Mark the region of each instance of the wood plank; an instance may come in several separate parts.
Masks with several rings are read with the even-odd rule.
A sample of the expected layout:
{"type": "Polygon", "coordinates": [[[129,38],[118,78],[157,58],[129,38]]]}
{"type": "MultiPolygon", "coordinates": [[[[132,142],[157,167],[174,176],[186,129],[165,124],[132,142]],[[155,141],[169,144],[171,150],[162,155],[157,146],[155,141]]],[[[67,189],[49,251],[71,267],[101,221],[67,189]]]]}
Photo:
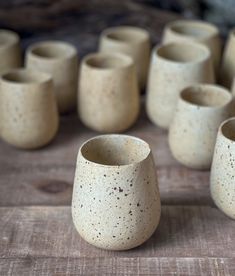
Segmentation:
{"type": "Polygon", "coordinates": [[[36,257],[93,258],[97,257],[101,258],[114,257],[123,258],[146,257],[187,258],[235,258],[234,243],[235,245],[235,222],[224,215],[218,209],[204,206],[163,206],[161,222],[158,228],[154,234],[146,243],[139,247],[128,251],[116,252],[101,250],[94,247],[83,241],[76,231],[72,223],[70,211],[70,207],[0,207],[0,231],[1,235],[0,246],[0,258],[15,258],[36,257]]]}
{"type": "Polygon", "coordinates": [[[157,258],[151,257],[147,258],[143,257],[131,258],[114,258],[116,257],[102,258],[97,257],[89,258],[36,258],[29,256],[24,258],[20,258],[0,259],[0,275],[4,276],[9,275],[23,276],[34,275],[46,276],[51,275],[103,275],[174,275],[196,276],[200,275],[209,276],[233,276],[235,273],[235,258],[157,258]]]}

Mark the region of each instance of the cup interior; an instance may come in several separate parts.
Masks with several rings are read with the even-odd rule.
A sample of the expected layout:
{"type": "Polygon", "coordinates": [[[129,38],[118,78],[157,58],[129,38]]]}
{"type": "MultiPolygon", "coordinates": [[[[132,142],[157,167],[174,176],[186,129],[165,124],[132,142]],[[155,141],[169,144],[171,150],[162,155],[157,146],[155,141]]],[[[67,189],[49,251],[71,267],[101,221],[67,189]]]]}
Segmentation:
{"type": "Polygon", "coordinates": [[[2,80],[6,82],[18,84],[29,84],[46,82],[46,81],[50,80],[50,76],[44,73],[39,72],[35,72],[27,70],[23,70],[19,69],[20,70],[16,70],[8,72],[2,75],[2,80]]]}
{"type": "Polygon", "coordinates": [[[92,139],[86,142],[81,148],[81,153],[83,157],[87,160],[101,165],[114,166],[130,165],[131,164],[140,162],[146,158],[150,154],[150,149],[148,144],[142,140],[134,137],[123,135],[102,135],[104,136],[99,136],[92,139]]]}
{"type": "Polygon", "coordinates": [[[88,56],[85,60],[85,62],[87,65],[96,69],[109,69],[122,68],[128,66],[132,63],[130,58],[122,55],[115,56],[117,55],[99,54],[95,54],[88,56]]]}
{"type": "Polygon", "coordinates": [[[226,138],[230,140],[235,141],[235,117],[233,118],[228,120],[224,122],[221,128],[221,131],[222,133],[226,138]]]}
{"type": "Polygon", "coordinates": [[[139,29],[141,28],[129,27],[119,27],[115,28],[112,28],[106,31],[106,37],[112,40],[120,42],[131,43],[139,43],[147,39],[148,35],[145,30],[139,29]]]}
{"type": "Polygon", "coordinates": [[[179,21],[181,22],[174,22],[176,23],[171,25],[171,30],[176,33],[182,35],[188,36],[196,38],[205,38],[210,36],[216,33],[216,31],[215,27],[207,23],[201,22],[179,21]]]}
{"type": "Polygon", "coordinates": [[[192,86],[185,89],[181,92],[181,98],[185,101],[189,103],[197,106],[208,107],[219,107],[223,106],[227,104],[231,101],[232,97],[230,93],[225,89],[224,88],[213,85],[194,85],[196,86],[192,86]]]}
{"type": "Polygon", "coordinates": [[[43,42],[36,45],[31,48],[31,53],[35,56],[42,58],[51,59],[60,59],[67,58],[75,54],[75,50],[71,45],[61,42],[43,42]]]}
{"type": "Polygon", "coordinates": [[[162,58],[168,61],[182,63],[193,63],[202,61],[209,57],[209,50],[205,47],[206,46],[189,43],[171,43],[162,46],[157,49],[157,55],[162,58]]]}

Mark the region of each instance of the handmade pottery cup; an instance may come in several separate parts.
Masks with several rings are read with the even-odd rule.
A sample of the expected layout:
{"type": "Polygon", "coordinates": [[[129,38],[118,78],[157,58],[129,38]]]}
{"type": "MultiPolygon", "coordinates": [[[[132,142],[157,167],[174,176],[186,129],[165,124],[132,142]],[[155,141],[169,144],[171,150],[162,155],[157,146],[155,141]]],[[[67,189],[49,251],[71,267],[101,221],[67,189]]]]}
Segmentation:
{"type": "Polygon", "coordinates": [[[0,29],[0,74],[1,74],[11,69],[21,67],[22,63],[21,53],[20,46],[20,39],[18,35],[12,31],[0,29]]]}
{"type": "Polygon", "coordinates": [[[216,205],[227,215],[233,219],[235,219],[235,172],[234,168],[235,164],[235,116],[222,123],[219,129],[216,142],[212,165],[211,169],[210,184],[210,189],[212,197],[216,205]]]}
{"type": "Polygon", "coordinates": [[[44,72],[51,74],[53,79],[59,112],[64,113],[68,112],[75,108],[76,104],[77,89],[78,75],[78,60],[77,51],[74,46],[64,42],[56,41],[46,41],[37,43],[29,47],[26,54],[26,68],[32,69],[44,72]]]}
{"type": "Polygon", "coordinates": [[[220,74],[220,83],[224,86],[230,89],[235,75],[235,62],[234,58],[235,46],[235,28],[230,32],[229,37],[227,41],[222,59],[221,69],[220,74]]]}
{"type": "Polygon", "coordinates": [[[176,112],[169,130],[169,146],[174,157],[181,163],[189,168],[198,169],[209,169],[211,164],[218,129],[221,122],[228,118],[230,113],[230,105],[232,101],[232,97],[230,92],[223,88],[215,85],[209,85],[204,84],[200,85],[194,85],[183,90],[180,95],[176,112]]]}
{"type": "Polygon", "coordinates": [[[58,128],[58,114],[56,102],[54,94],[53,85],[50,75],[43,73],[30,70],[20,69],[16,69],[2,75],[0,81],[1,88],[0,93],[0,115],[1,137],[3,140],[16,147],[26,149],[34,149],[48,144],[54,137],[58,128]]]}
{"type": "Polygon", "coordinates": [[[91,139],[84,143],[79,150],[77,160],[72,202],[72,215],[74,224],[81,237],[94,246],[111,250],[125,250],[133,248],[145,242],[153,233],[158,225],[161,211],[161,206],[157,180],[154,162],[152,154],[148,144],[144,141],[135,137],[123,135],[102,135],[91,139]]]}
{"type": "Polygon", "coordinates": [[[114,53],[118,52],[121,53],[126,54],[133,58],[136,67],[138,80],[140,88],[145,88],[148,71],[150,58],[150,38],[149,33],[145,30],[140,28],[128,26],[121,26],[119,27],[115,27],[107,29],[103,31],[100,38],[99,51],[106,53],[114,53]]]}
{"type": "Polygon", "coordinates": [[[125,130],[131,126],[136,120],[139,112],[140,104],[137,80],[133,62],[131,58],[125,55],[119,54],[110,54],[97,53],[86,56],[83,60],[81,66],[78,97],[78,112],[83,123],[90,128],[100,132],[120,132],[125,130]]]}
{"type": "Polygon", "coordinates": [[[212,66],[210,53],[206,46],[195,43],[186,43],[170,43],[153,49],[152,58],[147,90],[147,99],[146,103],[147,113],[151,121],[162,128],[168,128],[173,117],[180,91],[187,86],[198,83],[214,83],[214,75],[212,66]]]}
{"type": "Polygon", "coordinates": [[[178,20],[169,23],[165,27],[163,37],[163,44],[174,42],[196,42],[201,43],[205,45],[210,49],[215,70],[216,74],[217,72],[220,61],[221,55],[221,44],[222,46],[219,30],[216,26],[210,23],[201,21],[189,20],[178,20]]]}

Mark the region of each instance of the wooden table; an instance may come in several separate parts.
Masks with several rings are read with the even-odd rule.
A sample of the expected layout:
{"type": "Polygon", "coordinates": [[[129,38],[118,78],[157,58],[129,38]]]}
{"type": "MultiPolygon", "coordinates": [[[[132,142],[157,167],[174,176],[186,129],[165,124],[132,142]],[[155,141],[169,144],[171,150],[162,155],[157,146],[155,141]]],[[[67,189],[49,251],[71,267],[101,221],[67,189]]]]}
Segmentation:
{"type": "MultiPolygon", "coordinates": [[[[126,133],[145,139],[151,146],[157,166],[162,204],[162,215],[160,224],[154,235],[143,245],[135,249],[123,252],[115,252],[100,250],[88,244],[80,238],[72,223],[70,206],[77,151],[80,145],[87,139],[97,134],[84,127],[79,121],[75,113],[62,117],[58,135],[53,143],[42,149],[34,151],[21,151],[0,142],[0,275],[116,275],[235,275],[235,222],[228,218],[214,206],[209,193],[209,172],[193,171],[178,164],[171,155],[167,143],[167,133],[151,124],[146,117],[143,105],[143,111],[135,126],[126,133]]],[[[23,20],[11,27],[18,30],[24,38],[23,47],[36,40],[51,38],[62,38],[75,44],[81,56],[86,53],[95,49],[99,32],[108,25],[132,24],[146,27],[150,31],[154,43],[159,41],[161,30],[165,23],[176,18],[176,15],[160,12],[130,1],[104,1],[100,2],[91,0],[87,3],[68,1],[62,1],[65,7],[59,11],[59,19],[70,23],[55,25],[60,21],[52,16],[51,22],[48,13],[54,13],[57,1],[49,1],[49,10],[45,10],[41,19],[25,18],[29,6],[21,6],[23,20]],[[83,14],[66,21],[66,14],[73,11],[83,14]],[[36,34],[27,37],[27,23],[36,34]],[[52,25],[51,29],[43,24],[45,17],[49,17],[45,24],[52,25]]],[[[0,21],[7,25],[14,24],[9,18],[16,13],[17,7],[13,7],[8,16],[2,12],[5,7],[0,7],[0,21]]],[[[34,7],[33,13],[40,14],[44,7],[34,7]]]]}

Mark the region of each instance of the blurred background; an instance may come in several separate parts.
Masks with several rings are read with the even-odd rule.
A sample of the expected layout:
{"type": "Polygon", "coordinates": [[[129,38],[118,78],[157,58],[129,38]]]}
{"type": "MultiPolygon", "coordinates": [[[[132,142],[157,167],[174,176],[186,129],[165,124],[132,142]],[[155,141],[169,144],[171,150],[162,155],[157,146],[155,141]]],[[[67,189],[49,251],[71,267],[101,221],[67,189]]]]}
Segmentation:
{"type": "Polygon", "coordinates": [[[143,27],[150,31],[153,44],[159,43],[161,37],[161,33],[164,25],[170,21],[184,17],[202,19],[214,23],[220,28],[222,36],[226,37],[228,30],[232,28],[235,24],[235,0],[39,0],[35,1],[29,0],[0,0],[0,27],[10,29],[19,33],[22,39],[22,45],[24,49],[33,42],[48,39],[62,39],[75,44],[81,57],[88,52],[95,51],[97,46],[98,38],[100,32],[107,27],[127,24],[143,27]]]}

